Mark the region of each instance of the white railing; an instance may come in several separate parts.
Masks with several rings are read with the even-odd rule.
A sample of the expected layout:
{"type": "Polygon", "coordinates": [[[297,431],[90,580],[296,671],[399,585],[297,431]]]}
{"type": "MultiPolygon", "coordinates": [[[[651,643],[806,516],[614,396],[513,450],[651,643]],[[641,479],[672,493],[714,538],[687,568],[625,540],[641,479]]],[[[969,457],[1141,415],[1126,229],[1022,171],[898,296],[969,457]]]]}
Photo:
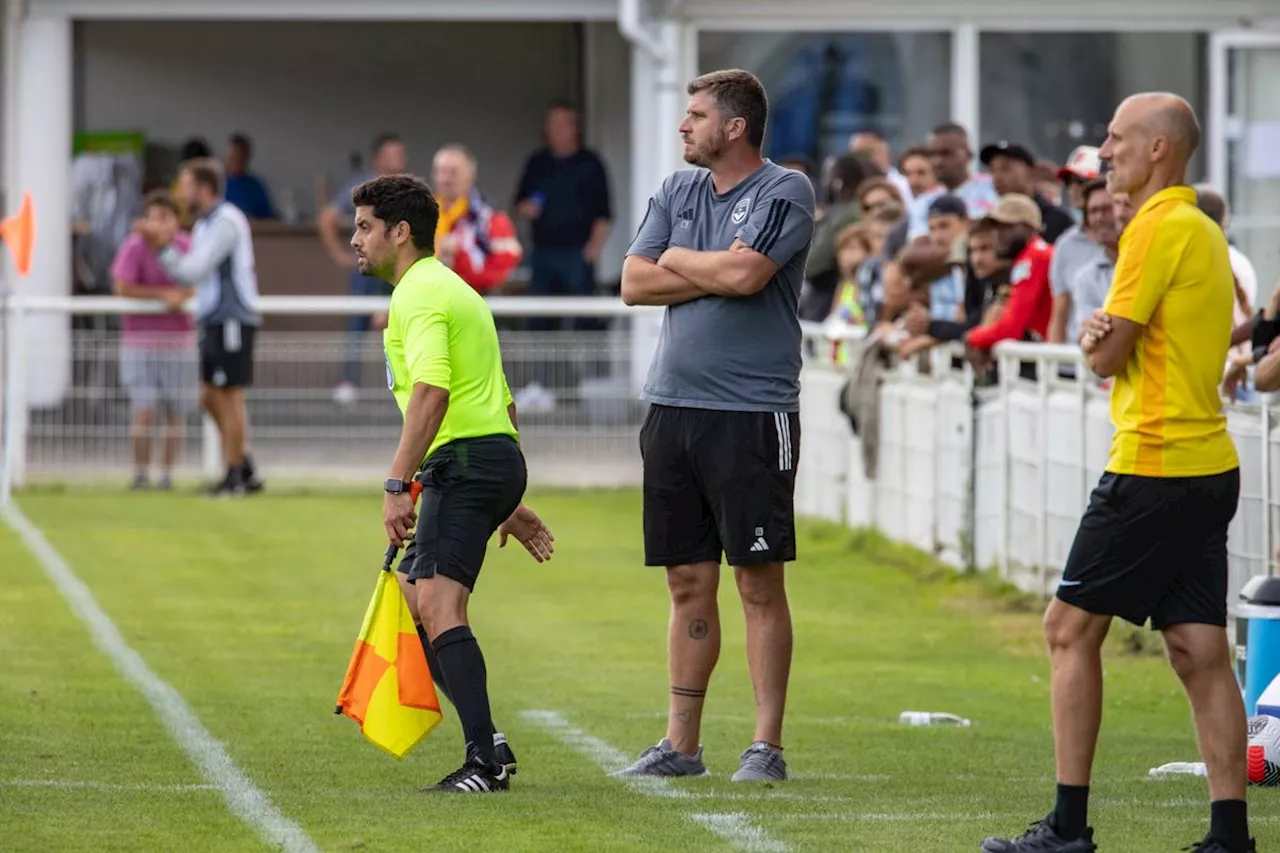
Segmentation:
{"type": "MultiPolygon", "coordinates": [[[[972,372],[955,351],[942,347],[887,372],[880,390],[880,441],[874,480],[864,474],[861,443],[841,411],[838,397],[846,376],[827,359],[832,339],[827,328],[805,324],[806,356],[802,379],[802,440],[796,498],[798,513],[858,526],[872,526],[958,566],[993,567],[1024,590],[1053,589],[1090,493],[1105,465],[1112,435],[1107,392],[1085,368],[1075,347],[1006,343],[997,348],[1002,380],[997,387],[976,387],[972,372]],[[1037,365],[1035,381],[1019,378],[1021,362],[1037,365]],[[1063,367],[1072,368],[1075,379],[1059,378],[1063,367]]],[[[520,408],[521,429],[533,482],[561,485],[638,485],[641,471],[636,439],[644,408],[637,394],[652,351],[652,321],[662,310],[626,307],[617,299],[496,297],[488,301],[499,323],[509,380],[517,396],[536,382],[551,394],[520,408]],[[518,319],[534,317],[600,317],[603,328],[589,331],[523,331],[518,319]]],[[[370,332],[354,341],[344,329],[277,329],[285,317],[333,326],[335,316],[382,313],[388,300],[378,297],[262,297],[258,306],[269,320],[258,342],[255,384],[249,393],[250,441],[261,466],[272,476],[377,479],[398,436],[400,417],[385,387],[380,335],[370,332]],[[330,396],[345,363],[359,363],[360,399],[344,406],[330,396]]],[[[5,336],[3,497],[10,482],[126,477],[130,466],[128,404],[118,376],[118,314],[162,311],[138,302],[109,298],[22,297],[0,305],[5,336]],[[52,405],[26,393],[28,368],[61,359],[68,361],[70,382],[52,405]],[[40,337],[27,335],[27,320],[38,317],[76,319],[68,350],[51,359],[40,337]]],[[[1232,597],[1249,576],[1273,569],[1271,519],[1280,478],[1270,409],[1265,405],[1229,405],[1228,423],[1241,458],[1242,492],[1230,539],[1232,597]]],[[[181,473],[216,475],[219,458],[216,433],[203,417],[188,417],[181,473]]]]}
{"type": "MultiPolygon", "coordinates": [[[[927,373],[914,360],[886,372],[880,392],[880,429],[876,478],[865,477],[860,440],[839,408],[838,395],[847,375],[821,356],[807,356],[802,381],[802,449],[797,486],[798,511],[858,526],[874,526],[893,539],[919,547],[955,565],[992,568],[1023,590],[1045,593],[1055,588],[1092,488],[1104,471],[1112,435],[1108,389],[1087,370],[1076,347],[1010,342],[997,347],[1000,383],[993,387],[975,387],[972,373],[950,349],[940,348],[926,356],[927,373]],[[1034,364],[1036,379],[1021,379],[1019,367],[1034,364]]],[[[1228,405],[1228,425],[1241,459],[1241,500],[1229,534],[1231,603],[1250,576],[1275,570],[1270,519],[1280,483],[1280,465],[1273,465],[1272,444],[1280,441],[1268,405],[1228,405]]],[[[807,325],[808,352],[825,351],[832,337],[827,329],[807,325]]]]}
{"type": "MultiPolygon", "coordinates": [[[[517,397],[526,392],[520,415],[522,436],[533,482],[554,485],[639,484],[640,466],[635,438],[642,414],[635,364],[647,365],[655,309],[626,307],[619,299],[495,297],[488,300],[500,328],[507,374],[517,397]],[[527,331],[524,318],[595,318],[595,329],[527,331]]],[[[255,345],[255,383],[247,394],[251,447],[265,473],[276,478],[375,479],[380,477],[399,434],[400,415],[386,387],[380,333],[349,334],[339,317],[385,314],[389,300],[382,297],[262,297],[256,305],[267,321],[255,345]],[[356,400],[335,398],[335,386],[348,373],[359,380],[356,400]]],[[[4,461],[0,500],[15,486],[42,480],[124,479],[130,470],[130,409],[120,374],[120,315],[163,313],[161,305],[115,298],[19,296],[0,302],[3,335],[4,461]],[[47,335],[52,321],[60,334],[47,335]]],[[[186,416],[178,476],[211,476],[217,473],[221,455],[213,423],[194,412],[186,416]]]]}

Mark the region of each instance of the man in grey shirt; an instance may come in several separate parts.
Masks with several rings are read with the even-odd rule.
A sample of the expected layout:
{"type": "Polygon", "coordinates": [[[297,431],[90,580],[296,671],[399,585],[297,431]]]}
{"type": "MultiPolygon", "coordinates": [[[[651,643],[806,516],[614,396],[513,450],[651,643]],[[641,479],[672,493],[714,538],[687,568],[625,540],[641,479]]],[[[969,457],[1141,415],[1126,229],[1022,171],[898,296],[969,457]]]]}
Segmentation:
{"type": "Polygon", "coordinates": [[[644,468],[645,564],[665,567],[672,604],[669,639],[671,690],[667,736],[619,775],[682,776],[706,774],[698,737],[706,690],[721,647],[717,592],[722,555],[733,568],[746,616],[748,662],[756,698],[757,723],[752,745],[743,753],[734,781],[786,779],[782,750],[782,719],[791,660],[792,630],[784,583],[784,564],[796,557],[793,499],[799,444],[799,383],[801,339],[797,305],[814,226],[814,191],[804,175],[760,158],[768,107],[763,85],[747,71],[712,72],[689,83],[687,116],[680,126],[685,160],[698,168],[669,175],[653,198],[623,267],[622,295],[627,304],[668,305],[644,394],[651,405],[639,439],[644,468]]]}
{"type": "Polygon", "coordinates": [[[1079,318],[1088,316],[1105,301],[1105,289],[1101,300],[1095,304],[1072,291],[1072,284],[1082,270],[1094,268],[1101,261],[1106,259],[1102,238],[1115,229],[1111,198],[1104,179],[1088,181],[1083,190],[1082,223],[1065,233],[1054,246],[1054,254],[1050,269],[1050,284],[1054,302],[1049,331],[1049,342],[1076,344],[1079,332],[1079,318]]]}

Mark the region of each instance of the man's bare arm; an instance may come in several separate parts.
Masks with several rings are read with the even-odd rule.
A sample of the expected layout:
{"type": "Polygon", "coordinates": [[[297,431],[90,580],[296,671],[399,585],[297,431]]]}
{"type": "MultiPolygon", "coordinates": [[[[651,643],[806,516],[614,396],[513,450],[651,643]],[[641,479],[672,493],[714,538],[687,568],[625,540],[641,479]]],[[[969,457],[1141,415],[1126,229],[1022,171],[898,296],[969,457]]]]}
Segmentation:
{"type": "Polygon", "coordinates": [[[448,408],[449,392],[445,389],[418,382],[414,387],[405,411],[401,438],[387,477],[408,481],[413,478],[435,438],[448,408]]]}
{"type": "Polygon", "coordinates": [[[1086,356],[1090,369],[1100,378],[1111,378],[1122,370],[1130,357],[1145,327],[1128,319],[1110,316],[1110,332],[1097,341],[1093,347],[1086,350],[1086,356]]]}
{"type": "Polygon", "coordinates": [[[319,234],[327,252],[333,261],[342,266],[353,266],[354,257],[348,247],[343,244],[340,236],[342,232],[341,215],[340,211],[332,205],[326,205],[321,212],[318,225],[319,234]]]}
{"type": "Polygon", "coordinates": [[[1049,329],[1049,343],[1063,343],[1067,341],[1066,333],[1071,307],[1071,296],[1065,292],[1054,296],[1052,314],[1049,329]]]}
{"type": "Polygon", "coordinates": [[[706,296],[708,292],[694,285],[677,273],[659,266],[651,259],[636,254],[625,258],[621,281],[621,296],[625,304],[658,306],[679,304],[706,296]]]}
{"type": "Polygon", "coordinates": [[[729,297],[746,297],[760,292],[777,273],[778,266],[765,255],[753,250],[739,239],[726,251],[701,252],[677,247],[667,249],[659,260],[659,266],[671,270],[698,287],[713,294],[729,297]]]}
{"type": "Polygon", "coordinates": [[[1262,392],[1271,392],[1280,390],[1280,352],[1270,352],[1255,366],[1254,379],[1254,384],[1257,391],[1262,392]]]}

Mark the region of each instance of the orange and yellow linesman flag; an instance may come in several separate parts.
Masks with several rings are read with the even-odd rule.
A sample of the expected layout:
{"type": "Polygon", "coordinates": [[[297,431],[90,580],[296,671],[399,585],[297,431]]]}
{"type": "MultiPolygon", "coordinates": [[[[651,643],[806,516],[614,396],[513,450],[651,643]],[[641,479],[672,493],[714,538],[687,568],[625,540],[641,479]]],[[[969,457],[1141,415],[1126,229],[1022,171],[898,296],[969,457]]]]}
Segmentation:
{"type": "Polygon", "coordinates": [[[443,718],[423,649],[405,599],[392,572],[385,568],[381,572],[339,694],[335,711],[359,723],[366,738],[377,747],[399,759],[408,754],[443,718]]]}

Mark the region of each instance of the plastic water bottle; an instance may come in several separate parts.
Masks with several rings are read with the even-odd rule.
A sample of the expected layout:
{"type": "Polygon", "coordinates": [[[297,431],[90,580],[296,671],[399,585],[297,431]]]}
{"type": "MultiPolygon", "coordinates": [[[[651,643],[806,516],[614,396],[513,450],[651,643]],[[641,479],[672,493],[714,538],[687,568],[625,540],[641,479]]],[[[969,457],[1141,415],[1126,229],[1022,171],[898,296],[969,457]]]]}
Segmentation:
{"type": "Polygon", "coordinates": [[[1203,762],[1172,762],[1149,770],[1149,777],[1160,778],[1177,775],[1207,776],[1207,768],[1203,762]]]}
{"type": "Polygon", "coordinates": [[[900,714],[899,719],[900,724],[916,726],[952,725],[962,727],[971,727],[971,721],[954,714],[948,713],[909,711],[905,711],[900,714]]]}

